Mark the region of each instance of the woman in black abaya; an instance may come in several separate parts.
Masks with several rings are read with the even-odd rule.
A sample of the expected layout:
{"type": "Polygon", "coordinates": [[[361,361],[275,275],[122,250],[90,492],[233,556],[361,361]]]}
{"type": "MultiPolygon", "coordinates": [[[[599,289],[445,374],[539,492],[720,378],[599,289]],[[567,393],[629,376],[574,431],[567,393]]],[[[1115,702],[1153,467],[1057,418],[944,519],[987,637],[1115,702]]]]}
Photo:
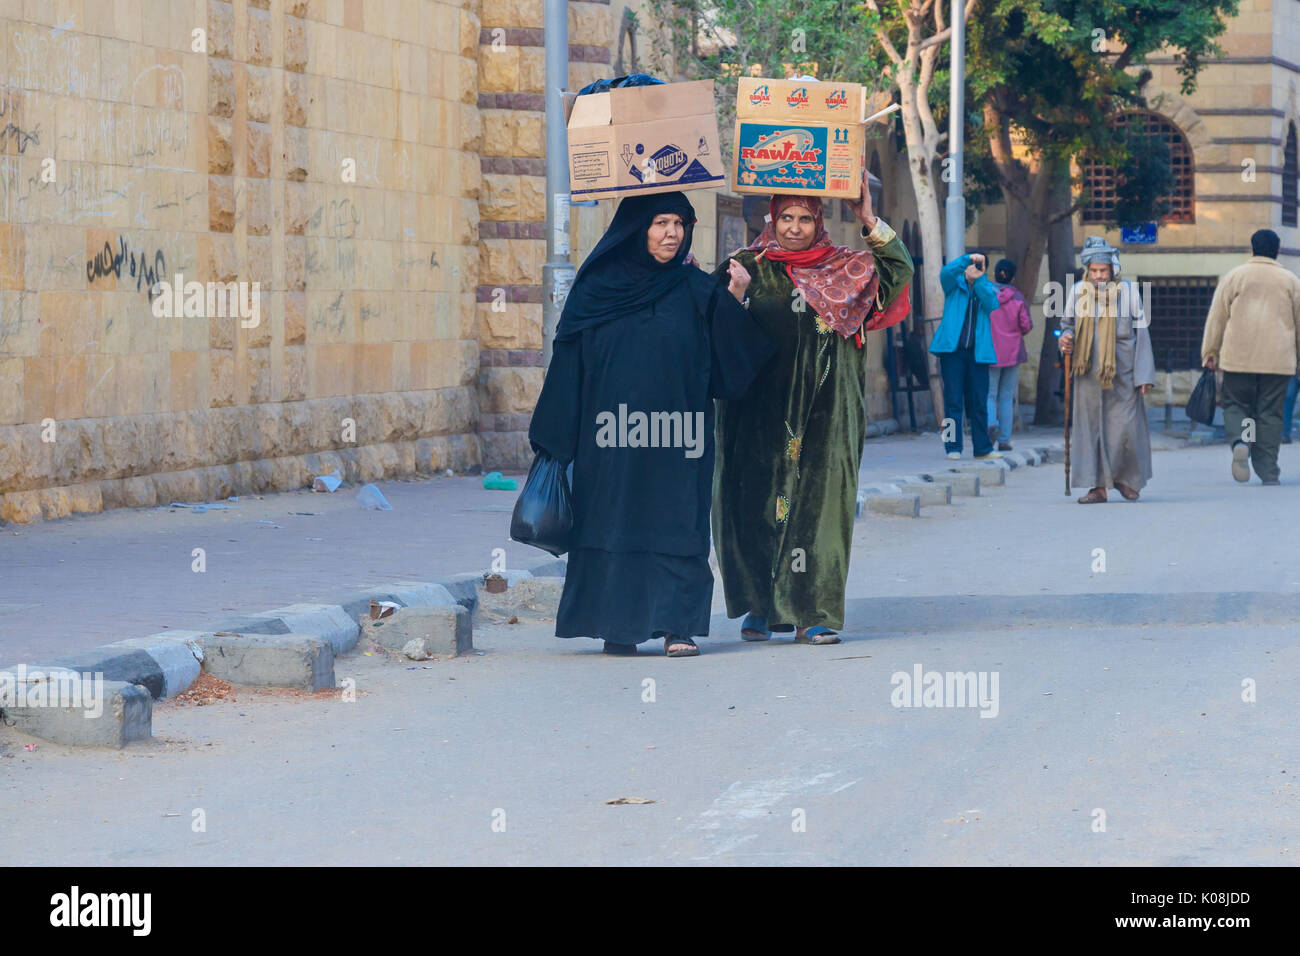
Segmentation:
{"type": "Polygon", "coordinates": [[[602,638],[606,653],[635,654],[637,644],[662,636],[668,656],[695,656],[699,651],[692,637],[708,634],[713,581],[708,561],[713,451],[713,398],[736,398],[745,393],[773,346],[743,306],[749,273],[734,263],[727,290],[687,260],[695,221],[694,210],[683,194],[674,192],[623,199],[609,228],[577,274],[558,325],[550,366],[530,426],[530,442],[562,463],[573,462],[574,529],[564,588],[557,615],[556,636],[602,638]]]}

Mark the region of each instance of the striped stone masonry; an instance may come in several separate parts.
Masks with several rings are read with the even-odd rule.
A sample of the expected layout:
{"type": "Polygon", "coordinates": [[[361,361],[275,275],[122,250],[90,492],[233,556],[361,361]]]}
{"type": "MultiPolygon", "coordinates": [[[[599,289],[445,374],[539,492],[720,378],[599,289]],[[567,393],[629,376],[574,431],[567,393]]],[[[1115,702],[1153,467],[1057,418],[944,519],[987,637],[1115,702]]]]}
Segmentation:
{"type": "Polygon", "coordinates": [[[543,352],[538,350],[487,349],[480,351],[480,366],[543,367],[543,352]]]}
{"type": "MultiPolygon", "coordinates": [[[[480,16],[477,104],[483,120],[479,165],[483,186],[479,201],[478,235],[480,264],[475,300],[477,337],[481,349],[478,377],[479,416],[478,431],[485,468],[527,468],[533,455],[527,440],[527,425],[543,380],[541,272],[546,250],[544,41],[543,4],[534,0],[482,0],[480,16]]],[[[610,73],[613,24],[607,2],[569,2],[569,89],[576,89],[610,73]]]]}
{"type": "MultiPolygon", "coordinates": [[[[481,204],[499,198],[498,183],[485,185],[479,157],[485,134],[479,106],[479,0],[364,3],[354,0],[203,0],[185,3],[124,0],[112,4],[0,3],[0,111],[9,130],[0,175],[8,206],[0,231],[0,522],[299,487],[326,465],[369,479],[481,463],[477,424],[478,328],[481,204]],[[257,284],[261,315],[247,326],[228,311],[154,310],[158,282],[174,283],[178,274],[187,282],[257,284]],[[39,177],[46,160],[55,162],[53,182],[39,177]],[[193,48],[197,29],[205,31],[206,49],[193,48]]],[[[531,259],[487,256],[516,285],[536,282],[531,259]]],[[[528,221],[541,192],[524,211],[489,218],[528,221]]],[[[501,155],[541,156],[530,148],[511,148],[501,155]]],[[[541,89],[517,82],[501,92],[541,89]]]]}

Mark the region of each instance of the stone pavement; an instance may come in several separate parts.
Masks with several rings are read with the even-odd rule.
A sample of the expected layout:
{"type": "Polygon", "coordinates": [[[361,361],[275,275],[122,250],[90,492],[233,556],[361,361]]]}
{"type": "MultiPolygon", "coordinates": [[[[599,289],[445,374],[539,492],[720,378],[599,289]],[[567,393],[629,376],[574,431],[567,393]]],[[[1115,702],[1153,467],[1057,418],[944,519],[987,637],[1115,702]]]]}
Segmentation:
{"type": "MultiPolygon", "coordinates": [[[[395,510],[385,512],[361,509],[352,486],[327,495],[305,491],[240,498],[226,510],[128,509],[20,526],[0,526],[0,663],[49,657],[172,629],[189,629],[204,621],[298,603],[326,602],[341,590],[362,589],[394,581],[426,581],[491,566],[494,549],[504,549],[508,567],[527,568],[548,559],[543,552],[508,540],[509,520],[516,492],[483,490],[480,477],[458,476],[391,481],[378,484],[395,510]],[[193,572],[195,548],[203,548],[206,572],[193,572]]],[[[899,434],[868,440],[859,482],[864,484],[904,473],[950,467],[935,434],[899,434]]],[[[1059,431],[1032,430],[1025,445],[1059,440],[1059,431]]],[[[1019,471],[1008,479],[1009,487],[1020,483],[1019,471]]]]}

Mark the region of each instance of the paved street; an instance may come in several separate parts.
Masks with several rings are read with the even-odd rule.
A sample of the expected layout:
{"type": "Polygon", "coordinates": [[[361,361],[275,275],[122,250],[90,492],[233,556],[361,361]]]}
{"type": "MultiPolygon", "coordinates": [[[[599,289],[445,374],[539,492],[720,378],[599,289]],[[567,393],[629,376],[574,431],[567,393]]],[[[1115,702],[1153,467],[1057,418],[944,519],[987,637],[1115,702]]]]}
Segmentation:
{"type": "MultiPolygon", "coordinates": [[[[0,839],[11,864],[30,833],[60,834],[21,852],[25,863],[793,863],[1288,864],[1300,849],[1300,765],[1294,744],[1300,660],[1296,639],[1300,586],[1293,535],[1300,506],[1300,452],[1284,447],[1282,487],[1235,486],[1223,446],[1156,452],[1154,480],[1138,502],[1082,508],[1064,496],[1060,465],[1015,471],[1004,486],[909,519],[869,516],[857,524],[845,644],[827,647],[744,643],[720,613],[698,659],[671,661],[649,651],[629,660],[600,656],[595,641],[558,642],[544,622],[476,627],[474,656],[420,665],[352,654],[337,663],[338,676],[357,680],[358,700],[238,690],[236,699],[202,707],[162,701],[154,711],[154,741],[120,751],[78,751],[0,731],[0,839]],[[983,675],[974,706],[899,707],[899,674],[917,671],[983,675]],[[204,810],[206,831],[191,831],[194,810],[204,810]],[[1105,549],[1106,571],[1094,572],[1095,548],[1105,549]],[[1253,681],[1255,701],[1243,701],[1243,681],[1253,681]],[[608,806],[621,797],[654,802],[608,806]]],[[[394,513],[336,512],[359,531],[341,555],[285,553],[257,543],[289,541],[286,528],[257,532],[249,508],[237,582],[260,576],[264,594],[228,589],[220,599],[269,605],[311,597],[285,591],[296,582],[429,575],[446,552],[486,555],[498,540],[466,531],[444,550],[436,533],[400,540],[390,560],[356,542],[381,538],[362,522],[422,515],[411,503],[432,482],[393,486],[394,513]]],[[[38,612],[3,616],[9,652],[45,614],[67,614],[90,637],[86,608],[98,607],[101,623],[150,633],[138,601],[162,601],[166,581],[115,598],[108,583],[53,567],[38,612]]],[[[152,530],[156,521],[226,519],[225,515],[115,514],[21,530],[29,585],[48,542],[102,522],[152,530]]],[[[878,458],[931,454],[917,438],[868,443],[868,467],[898,473],[878,458]]],[[[258,507],[321,512],[322,497],[279,496],[258,507]]],[[[0,603],[23,600],[7,574],[0,603]]],[[[177,592],[174,606],[194,610],[193,595],[177,592]]]]}
{"type": "Polygon", "coordinates": [[[1290,628],[1076,631],[988,629],[856,639],[830,649],[712,639],[699,660],[613,659],[553,639],[540,627],[481,630],[483,656],[415,669],[365,658],[340,668],[368,692],[353,703],[268,697],[187,709],[164,705],[155,716],[155,743],[118,752],[71,753],[51,744],[6,760],[0,798],[21,811],[0,821],[5,846],[19,848],[21,833],[59,833],[35,852],[42,863],[156,864],[585,863],[1084,863],[1133,864],[1288,863],[1296,852],[1300,784],[1292,740],[1299,665],[1290,628]],[[894,709],[889,676],[918,662],[928,669],[997,669],[1001,674],[1000,714],[983,720],[976,710],[894,709]],[[1260,703],[1241,704],[1238,684],[1244,674],[1259,679],[1260,703]],[[190,832],[194,808],[205,810],[207,832],[190,832]],[[1105,834],[1090,830],[1096,807],[1108,814],[1105,834]],[[623,796],[651,799],[650,805],[605,805],[623,796]],[[655,680],[656,703],[642,703],[644,680],[655,680]],[[807,832],[792,833],[793,812],[805,811],[807,832]],[[491,829],[497,809],[505,811],[505,833],[491,829]]]}

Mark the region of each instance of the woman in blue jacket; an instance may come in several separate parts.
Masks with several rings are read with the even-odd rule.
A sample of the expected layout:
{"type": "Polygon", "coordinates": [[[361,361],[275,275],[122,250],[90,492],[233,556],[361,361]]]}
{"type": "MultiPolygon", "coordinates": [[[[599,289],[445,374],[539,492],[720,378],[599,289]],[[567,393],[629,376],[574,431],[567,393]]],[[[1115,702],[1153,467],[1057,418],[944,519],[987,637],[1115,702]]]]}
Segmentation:
{"type": "Polygon", "coordinates": [[[957,257],[942,268],[940,278],[945,297],[943,316],[929,349],[939,357],[944,395],[944,422],[940,427],[948,459],[960,459],[963,445],[963,402],[970,421],[975,459],[1001,458],[1001,452],[994,451],[987,424],[988,368],[997,361],[988,316],[999,305],[996,287],[985,274],[986,258],[981,252],[957,257]]]}

